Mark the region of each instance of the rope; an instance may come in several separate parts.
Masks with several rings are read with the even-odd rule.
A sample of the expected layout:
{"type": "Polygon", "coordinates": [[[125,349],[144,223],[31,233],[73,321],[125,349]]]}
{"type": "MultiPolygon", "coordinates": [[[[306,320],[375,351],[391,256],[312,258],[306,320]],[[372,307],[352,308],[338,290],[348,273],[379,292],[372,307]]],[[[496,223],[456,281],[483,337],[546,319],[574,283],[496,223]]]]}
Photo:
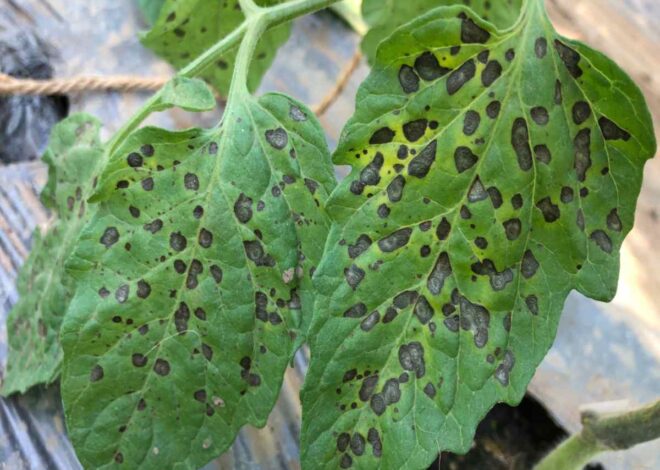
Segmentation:
{"type": "Polygon", "coordinates": [[[120,91],[124,92],[141,91],[154,91],[159,89],[170,79],[164,77],[146,78],[131,76],[112,76],[108,77],[92,76],[85,76],[69,78],[40,80],[17,78],[0,73],[0,95],[52,95],[99,91],[120,91]]]}
{"type": "Polygon", "coordinates": [[[322,99],[320,103],[313,107],[314,112],[318,117],[322,116],[337,99],[341,94],[345,88],[353,74],[356,70],[361,62],[362,56],[361,52],[358,49],[353,56],[350,61],[341,72],[335,84],[335,87],[322,99]]]}
{"type": "MultiPolygon", "coordinates": [[[[170,78],[163,77],[146,78],[131,76],[111,76],[107,77],[93,76],[86,76],[58,79],[49,79],[41,80],[18,78],[0,73],[0,96],[7,95],[64,95],[74,93],[109,91],[131,92],[138,91],[156,91],[166,84],[170,78]]],[[[361,62],[362,55],[358,50],[341,72],[333,88],[313,109],[314,113],[319,116],[323,115],[342,93],[353,74],[361,62]]]]}

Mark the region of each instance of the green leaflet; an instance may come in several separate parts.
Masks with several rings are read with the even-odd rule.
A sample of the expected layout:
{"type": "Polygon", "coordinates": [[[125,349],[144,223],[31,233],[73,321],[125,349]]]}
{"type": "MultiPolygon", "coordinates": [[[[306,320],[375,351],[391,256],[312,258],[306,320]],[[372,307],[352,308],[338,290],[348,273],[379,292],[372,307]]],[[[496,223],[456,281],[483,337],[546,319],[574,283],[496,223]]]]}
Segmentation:
{"type": "Polygon", "coordinates": [[[417,18],[426,12],[438,6],[448,6],[464,4],[472,9],[475,13],[499,28],[505,29],[511,26],[519,16],[522,0],[493,1],[489,0],[363,0],[362,7],[363,17],[370,27],[362,42],[362,49],[371,64],[375,61],[377,48],[380,42],[387,37],[398,27],[417,18]]]}
{"type": "Polygon", "coordinates": [[[164,86],[161,97],[154,111],[162,111],[174,107],[178,107],[187,111],[195,112],[202,111],[208,111],[215,108],[216,102],[212,92],[208,87],[205,82],[199,79],[183,77],[175,77],[164,86]]]}
{"type": "Polygon", "coordinates": [[[292,356],[302,308],[311,310],[309,289],[311,272],[321,256],[329,224],[322,208],[335,183],[330,158],[323,133],[312,112],[286,96],[271,93],[257,100],[244,94],[230,104],[220,128],[174,132],[148,127],[133,133],[115,153],[98,186],[98,213],[84,231],[69,265],[78,282],[78,290],[61,332],[65,356],[62,391],[70,436],[83,465],[102,469],[122,462],[130,468],[198,468],[228,448],[242,424],[263,425],[279,393],[283,374],[292,356]]]}
{"type": "Polygon", "coordinates": [[[99,142],[99,122],[91,116],[79,114],[70,117],[60,123],[53,129],[49,146],[43,159],[49,166],[49,179],[41,198],[58,216],[44,237],[36,229],[32,244],[32,250],[19,275],[18,282],[19,300],[10,313],[7,322],[9,341],[9,354],[7,368],[2,386],[2,395],[23,392],[36,384],[49,384],[57,378],[62,357],[59,336],[60,325],[74,291],[72,279],[65,274],[64,263],[82,227],[94,211],[86,205],[86,200],[93,190],[93,180],[102,162],[102,149],[99,142]]]}
{"type": "Polygon", "coordinates": [[[314,276],[319,291],[311,342],[312,358],[303,393],[302,457],[305,468],[426,468],[441,450],[466,452],[477,424],[495,402],[519,403],[535,370],[551,345],[566,296],[573,289],[598,300],[611,300],[617,286],[620,245],[631,228],[645,161],[653,156],[656,148],[650,115],[639,89],[612,61],[584,45],[558,36],[546,16],[542,0],[529,0],[516,27],[502,33],[461,7],[439,8],[400,29],[381,44],[373,71],[358,93],[356,113],[344,130],[334,162],[354,166],[351,174],[332,195],[327,208],[334,222],[323,259],[314,276]]]}
{"type": "MultiPolygon", "coordinates": [[[[238,4],[238,0],[214,1],[198,0],[166,0],[152,29],[143,35],[142,40],[143,44],[176,67],[180,68],[186,65],[221,39],[228,35],[243,22],[244,16],[238,4]]],[[[255,52],[248,78],[248,86],[250,90],[255,90],[271,64],[279,47],[285,43],[290,33],[290,25],[286,24],[269,30],[263,35],[255,52]]],[[[216,62],[201,73],[201,77],[205,79],[223,95],[227,94],[231,81],[238,46],[219,58],[216,62]]],[[[284,2],[282,0],[261,0],[256,2],[259,6],[269,6],[284,2]]]]}

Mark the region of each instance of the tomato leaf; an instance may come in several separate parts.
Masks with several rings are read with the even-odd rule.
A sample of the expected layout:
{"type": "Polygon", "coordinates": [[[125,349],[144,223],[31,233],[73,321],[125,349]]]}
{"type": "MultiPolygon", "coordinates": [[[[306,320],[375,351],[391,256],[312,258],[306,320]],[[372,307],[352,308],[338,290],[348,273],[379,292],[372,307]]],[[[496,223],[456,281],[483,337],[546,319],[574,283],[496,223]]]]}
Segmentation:
{"type": "MultiPolygon", "coordinates": [[[[237,0],[217,1],[210,2],[205,0],[166,0],[160,11],[158,18],[151,29],[142,36],[142,43],[177,68],[182,68],[235,29],[243,22],[244,16],[237,0]]],[[[279,47],[285,43],[290,33],[290,24],[284,24],[268,31],[263,35],[255,52],[248,78],[248,86],[250,90],[255,90],[271,64],[279,47]]],[[[222,94],[226,96],[231,82],[238,45],[219,58],[199,75],[206,80],[222,94]]],[[[261,0],[256,3],[263,7],[282,3],[283,0],[261,0]]]]}
{"type": "Polygon", "coordinates": [[[617,284],[620,246],[631,229],[645,162],[656,153],[651,119],[641,92],[619,67],[595,50],[557,35],[547,17],[541,0],[531,0],[525,3],[520,22],[511,30],[499,31],[464,7],[439,8],[398,30],[380,46],[372,72],[358,92],[356,112],[344,130],[334,160],[354,168],[333,194],[327,206],[333,221],[325,255],[314,276],[319,292],[311,338],[312,358],[303,393],[302,463],[312,468],[426,468],[441,450],[463,453],[469,450],[477,423],[496,402],[519,403],[535,370],[553,342],[564,302],[571,289],[604,302],[613,298],[617,284]]]}
{"type": "Polygon", "coordinates": [[[57,217],[44,236],[37,228],[33,236],[32,250],[20,272],[17,284],[19,300],[8,316],[9,356],[2,387],[2,395],[23,392],[36,384],[49,384],[58,377],[63,353],[59,342],[60,325],[74,291],[73,281],[65,272],[64,265],[80,230],[92,214],[95,208],[87,206],[86,200],[93,191],[94,176],[102,165],[102,148],[99,142],[99,122],[91,116],[79,114],[70,116],[53,128],[49,146],[43,158],[49,167],[49,180],[42,193],[42,200],[53,210],[57,217]]]}
{"type": "Polygon", "coordinates": [[[216,105],[215,97],[205,82],[199,79],[183,77],[175,77],[164,86],[160,100],[154,110],[161,111],[173,107],[178,107],[187,111],[196,112],[213,110],[216,105]]]}
{"type": "Polygon", "coordinates": [[[309,309],[311,271],[320,258],[329,224],[322,208],[335,183],[324,135],[312,112],[286,96],[270,93],[257,100],[244,93],[228,107],[220,127],[173,132],[147,127],[132,134],[113,155],[99,183],[97,214],[85,229],[68,265],[78,282],[78,290],[61,331],[65,355],[62,390],[70,436],[83,465],[96,468],[122,462],[132,468],[198,468],[228,448],[242,424],[263,425],[278,396],[284,372],[291,359],[301,322],[301,310],[309,309]]]}
{"type": "Polygon", "coordinates": [[[365,20],[370,27],[362,42],[362,49],[371,64],[375,61],[378,44],[387,37],[398,27],[418,17],[431,9],[441,6],[448,6],[464,4],[470,8],[483,19],[487,20],[499,28],[505,29],[513,25],[519,16],[522,0],[513,0],[494,2],[490,0],[409,0],[405,1],[395,0],[362,0],[362,13],[365,20]]]}

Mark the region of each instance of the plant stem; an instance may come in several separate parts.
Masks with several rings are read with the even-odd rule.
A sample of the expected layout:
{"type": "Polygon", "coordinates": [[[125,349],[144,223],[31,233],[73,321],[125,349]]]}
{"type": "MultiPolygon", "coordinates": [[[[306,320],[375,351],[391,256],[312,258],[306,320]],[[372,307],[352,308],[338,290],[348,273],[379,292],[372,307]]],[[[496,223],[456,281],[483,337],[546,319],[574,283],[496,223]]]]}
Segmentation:
{"type": "MultiPolygon", "coordinates": [[[[258,6],[251,0],[241,0],[240,4],[243,9],[247,19],[231,33],[218,42],[178,72],[177,76],[190,78],[198,75],[221,55],[238,44],[246,33],[258,29],[250,40],[250,59],[259,38],[265,30],[329,6],[341,0],[294,0],[267,8],[258,6]]],[[[108,143],[106,147],[106,155],[111,155],[116,149],[156,108],[161,98],[164,89],[160,89],[122,126],[108,143]]],[[[249,58],[248,65],[242,64],[241,76],[236,76],[236,71],[240,68],[236,66],[234,79],[245,81],[249,68],[249,58]]],[[[243,59],[239,53],[237,64],[243,59]]]]}
{"type": "Polygon", "coordinates": [[[654,403],[636,410],[616,413],[593,410],[587,410],[582,413],[583,429],[579,434],[572,436],[549,454],[536,466],[534,470],[579,470],[595,456],[604,451],[623,450],[631,448],[638,444],[660,438],[660,399],[654,403]]]}

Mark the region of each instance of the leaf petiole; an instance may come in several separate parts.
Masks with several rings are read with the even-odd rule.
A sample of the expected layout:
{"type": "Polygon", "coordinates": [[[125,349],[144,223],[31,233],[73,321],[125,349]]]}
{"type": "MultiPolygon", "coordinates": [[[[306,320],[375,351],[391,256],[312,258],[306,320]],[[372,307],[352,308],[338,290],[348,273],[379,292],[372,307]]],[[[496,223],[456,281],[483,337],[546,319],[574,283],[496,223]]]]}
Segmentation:
{"type": "MultiPolygon", "coordinates": [[[[253,52],[258,40],[265,31],[271,28],[322,9],[339,2],[341,0],[296,0],[269,7],[259,7],[251,0],[241,0],[240,4],[247,18],[241,25],[178,72],[176,76],[191,78],[198,76],[204,69],[215,61],[221,55],[237,45],[250,29],[255,30],[253,34],[254,38],[249,41],[255,45],[251,46],[253,52]]],[[[111,155],[126,138],[157,108],[163,93],[162,87],[122,126],[108,143],[106,150],[106,155],[111,155]]],[[[242,64],[236,67],[234,79],[240,78],[243,83],[247,76],[250,59],[240,56],[239,60],[242,64]]]]}

